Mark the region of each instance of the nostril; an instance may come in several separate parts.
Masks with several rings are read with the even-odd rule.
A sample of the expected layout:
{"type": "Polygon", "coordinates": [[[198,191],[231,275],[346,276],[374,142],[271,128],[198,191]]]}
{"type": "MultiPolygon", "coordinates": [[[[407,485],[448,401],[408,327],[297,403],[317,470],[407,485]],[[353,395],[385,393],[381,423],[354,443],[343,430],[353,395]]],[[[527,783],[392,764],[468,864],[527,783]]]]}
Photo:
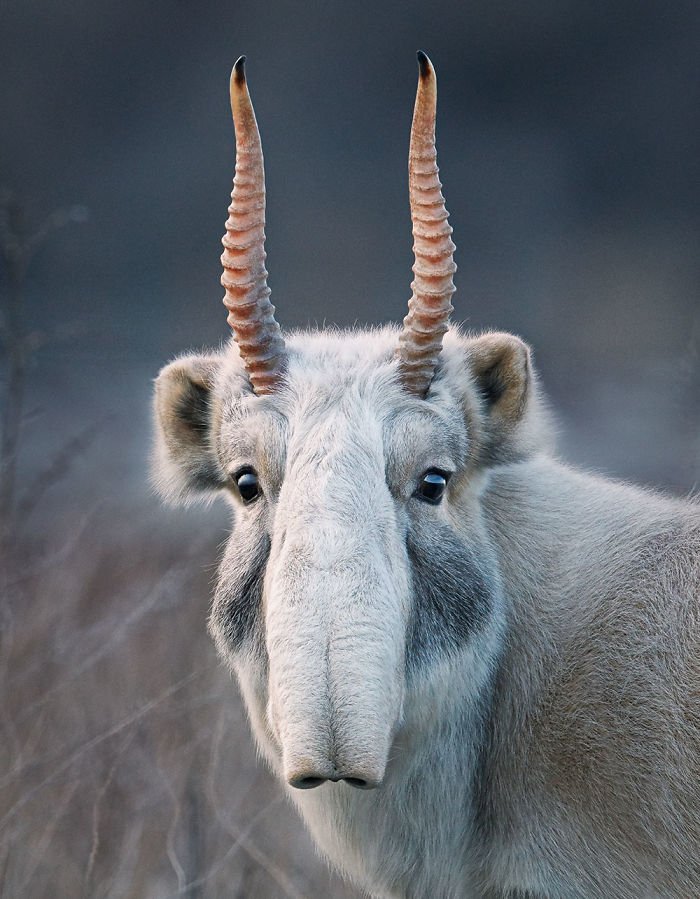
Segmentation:
{"type": "Polygon", "coordinates": [[[344,767],[337,768],[331,763],[327,763],[322,760],[313,764],[303,764],[287,769],[286,775],[287,783],[295,789],[304,790],[314,789],[326,782],[335,783],[344,782],[355,789],[370,790],[379,786],[381,782],[381,777],[373,776],[374,773],[359,767],[344,767]]]}
{"type": "Polygon", "coordinates": [[[350,785],[359,789],[371,789],[375,788],[378,784],[356,777],[346,777],[342,779],[350,785]]]}
{"type": "Polygon", "coordinates": [[[311,789],[319,786],[325,782],[326,778],[317,776],[303,776],[301,777],[294,777],[289,780],[289,784],[293,787],[299,789],[311,789]]]}

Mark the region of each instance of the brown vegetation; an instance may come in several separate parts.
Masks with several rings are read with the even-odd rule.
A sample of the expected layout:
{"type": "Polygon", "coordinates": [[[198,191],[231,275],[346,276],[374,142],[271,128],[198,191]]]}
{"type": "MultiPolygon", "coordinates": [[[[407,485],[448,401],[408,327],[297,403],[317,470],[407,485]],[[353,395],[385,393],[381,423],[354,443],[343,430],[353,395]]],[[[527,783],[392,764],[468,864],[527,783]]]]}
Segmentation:
{"type": "Polygon", "coordinates": [[[212,542],[188,540],[183,532],[159,536],[153,522],[143,521],[139,534],[118,538],[107,513],[94,511],[78,521],[64,521],[55,536],[15,542],[4,566],[2,653],[0,657],[0,895],[10,897],[311,897],[352,895],[342,884],[332,882],[277,785],[256,759],[247,724],[234,684],[218,662],[205,630],[210,583],[202,561],[216,557],[212,542]]]}

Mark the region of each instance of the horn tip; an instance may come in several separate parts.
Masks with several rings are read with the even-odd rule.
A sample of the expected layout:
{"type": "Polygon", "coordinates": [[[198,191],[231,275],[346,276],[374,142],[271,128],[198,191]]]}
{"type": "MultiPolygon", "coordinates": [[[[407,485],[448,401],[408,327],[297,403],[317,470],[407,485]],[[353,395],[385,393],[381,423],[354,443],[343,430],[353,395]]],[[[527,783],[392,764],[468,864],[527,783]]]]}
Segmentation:
{"type": "Polygon", "coordinates": [[[231,81],[238,86],[242,86],[246,83],[245,70],[246,55],[241,55],[236,61],[233,68],[232,73],[231,81]]]}
{"type": "Polygon", "coordinates": [[[431,61],[425,52],[419,49],[416,54],[419,67],[419,72],[421,79],[425,79],[429,78],[434,70],[431,61]]]}

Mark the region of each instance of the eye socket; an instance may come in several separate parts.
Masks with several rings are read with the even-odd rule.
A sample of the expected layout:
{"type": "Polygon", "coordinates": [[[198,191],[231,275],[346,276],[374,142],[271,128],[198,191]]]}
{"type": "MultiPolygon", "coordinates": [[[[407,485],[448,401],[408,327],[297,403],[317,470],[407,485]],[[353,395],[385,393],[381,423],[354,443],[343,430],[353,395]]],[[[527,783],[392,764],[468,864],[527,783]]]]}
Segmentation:
{"type": "Polygon", "coordinates": [[[262,492],[257,473],[251,467],[245,467],[236,472],[233,478],[240,496],[244,503],[248,504],[251,503],[260,496],[262,492]]]}
{"type": "Polygon", "coordinates": [[[424,501],[434,505],[439,504],[443,497],[449,478],[449,474],[437,469],[429,469],[422,476],[415,493],[416,497],[424,501]]]}

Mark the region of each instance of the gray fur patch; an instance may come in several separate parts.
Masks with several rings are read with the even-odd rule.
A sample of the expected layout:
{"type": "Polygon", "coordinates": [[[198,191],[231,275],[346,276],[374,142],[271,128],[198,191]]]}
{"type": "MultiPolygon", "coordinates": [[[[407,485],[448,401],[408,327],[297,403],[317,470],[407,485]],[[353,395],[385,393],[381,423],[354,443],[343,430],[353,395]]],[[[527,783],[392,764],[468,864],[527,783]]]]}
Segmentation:
{"type": "Polygon", "coordinates": [[[479,561],[471,555],[467,547],[445,526],[439,526],[432,532],[430,541],[417,539],[409,534],[407,541],[407,550],[411,568],[414,602],[408,629],[406,660],[408,674],[414,673],[433,658],[459,650],[485,625],[493,605],[494,580],[479,561]]]}
{"type": "Polygon", "coordinates": [[[255,646],[264,645],[262,614],[262,599],[264,579],[270,551],[270,537],[265,533],[249,557],[237,559],[235,565],[223,563],[215,595],[210,626],[225,642],[226,647],[233,652],[240,650],[244,643],[252,641],[255,646]]]}

